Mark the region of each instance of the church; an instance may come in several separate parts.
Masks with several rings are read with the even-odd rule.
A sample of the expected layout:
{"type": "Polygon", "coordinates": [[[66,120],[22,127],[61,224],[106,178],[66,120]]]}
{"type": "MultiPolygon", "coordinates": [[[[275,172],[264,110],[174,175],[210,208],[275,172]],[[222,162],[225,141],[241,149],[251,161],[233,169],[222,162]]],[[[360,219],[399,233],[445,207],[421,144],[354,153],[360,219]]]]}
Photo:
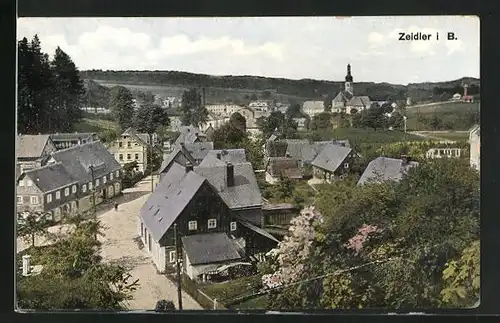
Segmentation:
{"type": "Polygon", "coordinates": [[[337,95],[332,101],[332,112],[340,113],[343,112],[347,114],[351,114],[354,110],[359,111],[370,108],[371,104],[371,99],[367,96],[355,96],[354,93],[353,82],[353,78],[351,72],[351,66],[349,63],[347,66],[347,74],[345,80],[344,91],[340,91],[337,95]]]}

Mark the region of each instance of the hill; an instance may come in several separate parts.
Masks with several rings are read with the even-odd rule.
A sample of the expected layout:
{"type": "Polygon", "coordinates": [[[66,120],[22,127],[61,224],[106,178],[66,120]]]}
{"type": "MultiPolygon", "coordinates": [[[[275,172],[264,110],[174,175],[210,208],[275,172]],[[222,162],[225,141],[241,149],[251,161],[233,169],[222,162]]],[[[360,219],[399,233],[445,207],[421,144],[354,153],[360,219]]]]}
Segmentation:
{"type": "MultiPolygon", "coordinates": [[[[174,71],[116,71],[89,70],[80,72],[84,80],[93,80],[98,83],[106,86],[123,85],[133,89],[148,91],[154,94],[165,95],[177,95],[185,89],[193,87],[206,87],[207,103],[223,103],[230,100],[243,100],[248,99],[254,94],[260,98],[273,98],[284,101],[322,100],[325,95],[339,92],[343,86],[343,81],[337,82],[308,79],[295,80],[280,78],[274,78],[254,76],[217,76],[174,71]]],[[[376,101],[382,101],[390,99],[397,100],[404,99],[408,93],[414,102],[427,101],[440,96],[444,93],[451,95],[456,92],[462,92],[460,87],[462,83],[470,84],[469,92],[472,94],[479,93],[479,80],[467,77],[446,82],[432,83],[414,83],[407,85],[364,82],[355,83],[356,92],[360,95],[367,95],[376,101]]]]}

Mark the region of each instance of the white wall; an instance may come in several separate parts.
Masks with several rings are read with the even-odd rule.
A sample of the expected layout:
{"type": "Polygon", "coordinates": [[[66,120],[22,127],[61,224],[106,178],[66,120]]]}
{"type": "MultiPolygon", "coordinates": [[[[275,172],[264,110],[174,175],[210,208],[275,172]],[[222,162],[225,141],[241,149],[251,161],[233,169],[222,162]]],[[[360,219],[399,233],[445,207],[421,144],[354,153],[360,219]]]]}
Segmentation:
{"type": "Polygon", "coordinates": [[[478,170],[480,169],[480,136],[473,134],[471,134],[470,139],[470,165],[478,170]]]}

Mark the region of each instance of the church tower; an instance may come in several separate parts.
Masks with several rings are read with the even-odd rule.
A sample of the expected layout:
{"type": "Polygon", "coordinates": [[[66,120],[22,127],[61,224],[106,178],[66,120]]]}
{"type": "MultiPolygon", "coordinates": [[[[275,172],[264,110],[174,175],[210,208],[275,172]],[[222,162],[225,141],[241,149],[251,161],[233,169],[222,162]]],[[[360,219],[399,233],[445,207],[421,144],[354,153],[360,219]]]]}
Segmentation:
{"type": "Polygon", "coordinates": [[[345,91],[351,93],[349,94],[353,95],[353,78],[351,74],[351,66],[349,63],[347,66],[347,74],[345,78],[345,91]]]}

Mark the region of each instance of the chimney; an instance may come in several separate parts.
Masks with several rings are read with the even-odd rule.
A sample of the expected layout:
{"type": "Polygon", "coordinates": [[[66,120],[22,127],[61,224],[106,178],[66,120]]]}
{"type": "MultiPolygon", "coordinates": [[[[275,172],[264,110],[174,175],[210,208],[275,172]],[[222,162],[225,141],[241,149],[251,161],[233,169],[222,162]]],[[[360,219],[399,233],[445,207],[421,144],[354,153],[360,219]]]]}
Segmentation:
{"type": "Polygon", "coordinates": [[[410,157],[407,155],[401,155],[402,165],[408,165],[410,161],[410,157]]]}
{"type": "Polygon", "coordinates": [[[186,173],[191,172],[189,171],[193,171],[193,165],[188,161],[187,163],[186,161],[186,165],[185,167],[186,173]]]}
{"type": "Polygon", "coordinates": [[[31,264],[30,265],[30,260],[31,256],[29,255],[24,255],[22,258],[22,272],[23,276],[26,276],[30,274],[31,264]]]}
{"type": "Polygon", "coordinates": [[[226,165],[227,181],[227,187],[233,187],[234,185],[234,165],[231,163],[229,161],[226,165]]]}
{"type": "Polygon", "coordinates": [[[217,159],[221,160],[221,154],[219,151],[216,155],[217,159]]]}

